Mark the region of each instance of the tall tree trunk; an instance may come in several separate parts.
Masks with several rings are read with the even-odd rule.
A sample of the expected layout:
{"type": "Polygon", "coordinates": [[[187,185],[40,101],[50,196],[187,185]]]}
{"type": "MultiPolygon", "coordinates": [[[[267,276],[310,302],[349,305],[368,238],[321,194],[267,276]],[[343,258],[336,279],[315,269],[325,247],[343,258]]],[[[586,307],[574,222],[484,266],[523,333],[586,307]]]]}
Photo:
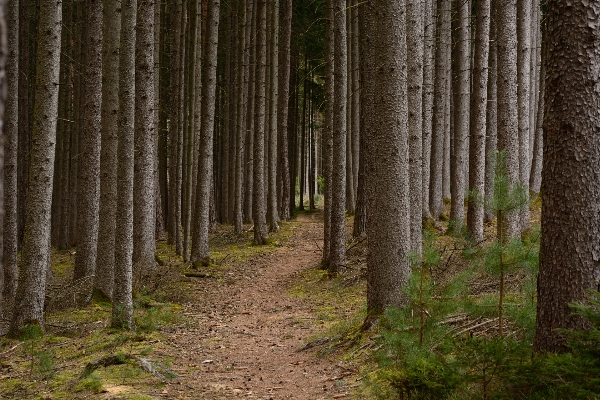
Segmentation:
{"type": "Polygon", "coordinates": [[[422,250],[422,167],[422,131],[423,125],[422,121],[423,79],[423,39],[424,35],[423,24],[423,0],[407,0],[406,5],[406,47],[414,50],[407,60],[408,99],[407,97],[409,140],[409,185],[410,207],[410,226],[411,250],[420,256],[422,250]]]}
{"type": "Polygon", "coordinates": [[[133,316],[132,281],[133,224],[134,166],[134,151],[135,89],[135,63],[137,0],[126,0],[121,2],[121,28],[119,62],[119,87],[118,92],[119,102],[118,141],[117,200],[116,220],[114,288],[111,326],[117,328],[133,329],[134,325],[133,316]]]}
{"type": "Polygon", "coordinates": [[[450,22],[451,4],[450,0],[437,0],[437,41],[435,59],[435,68],[434,91],[432,140],[430,164],[429,207],[433,218],[436,219],[443,213],[442,181],[444,150],[445,126],[445,111],[447,95],[448,79],[448,68],[447,61],[450,48],[450,22]]]}
{"type": "Polygon", "coordinates": [[[154,268],[156,247],[155,234],[155,161],[156,157],[155,136],[156,129],[154,109],[155,105],[154,96],[154,9],[155,5],[154,0],[141,0],[139,7],[138,20],[136,27],[135,70],[135,138],[134,181],[134,216],[133,259],[134,268],[140,272],[154,268]]]}
{"type": "Polygon", "coordinates": [[[470,117],[470,55],[471,41],[470,14],[470,1],[455,0],[458,21],[457,22],[458,30],[452,33],[456,33],[455,49],[456,63],[452,64],[458,68],[453,73],[453,85],[454,105],[453,116],[454,120],[453,153],[451,172],[451,207],[450,216],[455,232],[460,232],[464,222],[464,199],[466,190],[465,171],[468,166],[469,125],[470,117]]]}
{"type": "Polygon", "coordinates": [[[333,126],[334,104],[335,59],[334,52],[334,17],[333,0],[327,0],[327,7],[326,29],[325,50],[325,62],[326,66],[325,75],[325,124],[323,132],[324,152],[323,150],[324,164],[324,181],[325,185],[324,196],[324,241],[322,261],[322,267],[328,270],[330,260],[332,199],[333,193],[332,188],[333,184],[332,179],[333,153],[333,126]]]}
{"type": "Polygon", "coordinates": [[[431,214],[429,205],[430,175],[432,140],[433,107],[434,101],[434,89],[436,40],[437,0],[426,0],[424,4],[423,16],[424,20],[423,81],[422,118],[423,122],[422,135],[422,218],[427,219],[431,218],[431,214]]]}
{"type": "MultiPolygon", "coordinates": [[[[488,73],[486,124],[485,165],[485,186],[484,191],[487,204],[493,197],[495,176],[496,164],[497,140],[497,110],[497,57],[496,12],[495,12],[497,0],[490,0],[490,13],[491,17],[490,26],[488,73]]],[[[494,211],[489,207],[484,207],[484,222],[488,222],[493,220],[495,216],[494,211]]]]}
{"type": "Polygon", "coordinates": [[[38,46],[39,55],[37,59],[34,111],[32,137],[31,169],[37,173],[30,175],[29,190],[26,207],[25,237],[21,257],[21,266],[13,315],[9,332],[14,336],[18,336],[24,325],[30,323],[37,323],[43,328],[43,313],[45,293],[46,275],[50,253],[50,215],[52,195],[52,185],[54,166],[56,127],[58,112],[58,89],[60,62],[61,40],[62,2],[41,2],[40,7],[38,46]]]}
{"type": "MultiPolygon", "coordinates": [[[[479,0],[477,3],[474,60],[473,83],[473,92],[471,100],[470,140],[469,153],[469,190],[477,192],[480,197],[485,195],[485,169],[486,155],[485,150],[486,118],[487,106],[489,43],[490,21],[490,0],[479,0]]],[[[478,199],[470,198],[468,204],[467,225],[472,238],[476,243],[480,243],[483,239],[484,203],[478,199]]]]}
{"type": "Polygon", "coordinates": [[[256,8],[257,28],[256,52],[255,105],[254,153],[253,206],[254,236],[254,242],[259,245],[265,244],[268,237],[266,219],[265,172],[265,148],[264,144],[265,136],[265,107],[266,51],[266,0],[257,0],[256,8]]]}
{"type": "Polygon", "coordinates": [[[252,2],[246,4],[242,1],[239,1],[240,24],[238,29],[240,37],[239,37],[238,60],[237,101],[238,110],[237,111],[235,171],[234,217],[234,229],[236,234],[241,235],[243,232],[243,214],[242,210],[243,202],[243,180],[244,170],[243,166],[244,154],[244,145],[247,111],[248,89],[248,72],[249,74],[248,57],[249,35],[250,22],[247,18],[248,13],[247,9],[252,2]]]}
{"type": "Polygon", "coordinates": [[[219,33],[219,22],[220,0],[211,0],[208,5],[208,13],[206,21],[206,38],[203,46],[204,60],[202,64],[202,99],[201,126],[199,166],[196,199],[196,207],[193,230],[191,257],[190,261],[208,264],[211,260],[208,243],[208,236],[210,224],[210,206],[213,195],[213,139],[216,101],[216,87],[217,53],[219,33]]]}
{"type": "Polygon", "coordinates": [[[270,231],[275,232],[279,230],[279,220],[277,186],[277,151],[278,147],[277,128],[277,107],[279,94],[278,91],[278,68],[279,64],[278,53],[279,29],[279,0],[274,0],[269,8],[271,23],[270,62],[270,81],[271,93],[269,99],[269,112],[270,116],[269,120],[268,173],[268,196],[267,203],[269,219],[269,227],[270,231]]]}
{"type": "Polygon", "coordinates": [[[372,20],[375,39],[373,47],[375,58],[373,68],[370,75],[374,81],[375,102],[370,110],[377,113],[368,118],[369,124],[366,130],[369,134],[369,156],[383,162],[368,162],[367,223],[368,246],[367,267],[367,309],[372,316],[382,313],[385,308],[404,305],[407,299],[401,288],[407,284],[410,271],[409,255],[411,243],[410,238],[410,225],[403,222],[409,219],[410,208],[409,189],[409,143],[406,75],[407,45],[405,38],[405,3],[392,0],[384,0],[372,2],[372,20]]]}
{"type": "Polygon", "coordinates": [[[598,67],[600,63],[600,22],[596,16],[600,11],[600,1],[570,2],[552,0],[547,2],[547,47],[543,58],[546,69],[546,109],[544,125],[544,166],[542,172],[542,223],[536,328],[534,343],[534,352],[568,350],[565,335],[556,329],[590,329],[590,323],[582,317],[574,315],[568,304],[575,302],[585,302],[589,292],[597,290],[600,276],[598,265],[600,222],[598,218],[600,211],[600,178],[598,174],[598,166],[600,162],[600,144],[599,140],[600,110],[597,103],[598,67]]]}
{"type": "Polygon", "coordinates": [[[330,257],[329,258],[329,272],[336,275],[340,269],[345,266],[345,229],[346,159],[346,107],[347,77],[346,18],[346,11],[345,0],[334,0],[334,18],[333,22],[334,28],[334,56],[335,60],[334,77],[333,137],[332,186],[330,257]]]}
{"type": "Polygon", "coordinates": [[[85,19],[86,29],[84,38],[85,42],[83,93],[84,102],[82,132],[80,136],[80,145],[78,177],[78,208],[77,221],[78,225],[77,248],[73,277],[74,281],[93,276],[95,272],[98,238],[98,218],[100,194],[100,164],[101,130],[102,78],[102,1],[86,2],[85,19]]]}
{"type": "MultiPolygon", "coordinates": [[[[498,79],[497,83],[498,99],[498,150],[504,152],[506,165],[507,176],[511,187],[519,181],[519,143],[517,91],[517,17],[516,0],[498,1],[496,8],[497,32],[498,79]]],[[[519,212],[514,212],[505,213],[505,221],[497,225],[505,230],[500,237],[509,238],[514,237],[520,233],[520,223],[519,212]]]]}
{"type": "MultiPolygon", "coordinates": [[[[517,86],[518,106],[519,156],[519,181],[524,188],[527,195],[529,194],[529,176],[531,171],[530,154],[530,106],[531,84],[530,80],[531,76],[530,66],[531,62],[531,33],[532,29],[531,0],[518,0],[517,5],[518,55],[517,62],[518,82],[517,86]]],[[[524,207],[520,212],[520,230],[524,231],[530,227],[530,212],[529,207],[524,207]]]]}
{"type": "Polygon", "coordinates": [[[361,87],[359,61],[360,52],[359,33],[358,10],[360,4],[360,0],[352,0],[352,7],[349,11],[351,15],[352,36],[350,41],[351,47],[350,72],[352,76],[353,86],[351,101],[351,150],[353,162],[352,161],[353,188],[352,188],[355,198],[353,210],[355,214],[358,207],[358,177],[360,165],[360,95],[361,87]]]}
{"type": "Polygon", "coordinates": [[[254,130],[255,122],[254,115],[255,107],[256,71],[256,48],[255,44],[256,38],[256,30],[257,18],[255,1],[248,1],[253,5],[248,9],[252,11],[248,18],[251,22],[250,37],[248,52],[249,52],[249,72],[248,95],[248,101],[246,123],[245,160],[245,165],[244,180],[245,184],[244,197],[244,221],[251,222],[253,218],[253,190],[254,186],[253,179],[254,151],[254,130]]]}
{"type": "Polygon", "coordinates": [[[353,9],[349,7],[351,4],[351,0],[347,0],[348,7],[346,11],[346,53],[347,83],[346,88],[347,92],[346,99],[346,163],[345,171],[346,175],[346,211],[350,214],[354,214],[355,210],[355,197],[354,186],[353,165],[352,142],[352,125],[353,119],[352,110],[354,87],[354,83],[352,69],[352,37],[354,33],[352,28],[351,13],[353,9]]]}
{"type": "Polygon", "coordinates": [[[112,298],[114,278],[116,213],[117,199],[117,170],[118,160],[117,156],[118,142],[118,120],[119,100],[118,96],[119,84],[119,55],[121,20],[120,12],[121,8],[119,0],[104,0],[103,29],[103,61],[102,110],[101,131],[102,129],[100,198],[98,243],[96,265],[96,272],[94,280],[94,289],[103,297],[112,298]]]}
{"type": "Polygon", "coordinates": [[[281,0],[281,14],[282,20],[280,34],[279,38],[280,42],[279,49],[279,90],[277,117],[278,144],[279,150],[279,170],[278,174],[281,183],[277,190],[281,197],[279,212],[281,220],[290,220],[290,214],[289,208],[290,196],[289,156],[288,139],[289,112],[290,85],[291,47],[292,11],[292,0],[281,0]]]}
{"type": "Polygon", "coordinates": [[[3,260],[0,253],[0,258],[3,262],[0,269],[0,278],[3,304],[0,310],[0,316],[10,320],[11,313],[16,291],[18,275],[17,244],[18,239],[17,232],[17,177],[19,114],[18,110],[19,68],[19,1],[14,0],[7,3],[6,12],[6,28],[8,52],[6,62],[6,101],[4,111],[4,162],[3,191],[4,207],[0,208],[4,213],[2,246],[3,244],[3,260]]]}
{"type": "MultiPolygon", "coordinates": [[[[539,193],[541,188],[541,184],[543,160],[544,113],[545,111],[545,90],[546,64],[542,62],[539,74],[539,103],[537,107],[535,133],[533,147],[533,155],[530,176],[530,189],[535,193],[539,193]]],[[[546,34],[544,28],[542,36],[542,47],[540,50],[543,59],[546,49],[546,34]]]]}

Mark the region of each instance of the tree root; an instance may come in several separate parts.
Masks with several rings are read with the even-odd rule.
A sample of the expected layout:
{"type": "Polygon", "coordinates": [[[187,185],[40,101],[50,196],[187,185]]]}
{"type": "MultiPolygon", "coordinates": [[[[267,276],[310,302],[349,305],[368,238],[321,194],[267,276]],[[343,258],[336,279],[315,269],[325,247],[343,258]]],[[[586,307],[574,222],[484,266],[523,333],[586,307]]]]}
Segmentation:
{"type": "Polygon", "coordinates": [[[133,361],[145,371],[152,374],[158,378],[162,379],[166,379],[166,376],[155,369],[149,361],[141,357],[125,354],[117,354],[103,357],[87,364],[79,379],[85,378],[97,369],[101,367],[106,367],[114,365],[120,365],[125,364],[129,360],[133,361]]]}

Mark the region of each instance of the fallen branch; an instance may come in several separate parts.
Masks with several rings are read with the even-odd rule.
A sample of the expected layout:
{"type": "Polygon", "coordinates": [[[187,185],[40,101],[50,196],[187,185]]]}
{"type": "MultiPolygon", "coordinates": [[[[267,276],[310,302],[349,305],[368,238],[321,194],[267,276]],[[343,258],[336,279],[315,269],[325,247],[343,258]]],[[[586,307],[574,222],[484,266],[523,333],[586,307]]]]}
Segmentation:
{"type": "Polygon", "coordinates": [[[9,349],[4,351],[0,353],[0,357],[2,357],[6,355],[11,352],[24,343],[25,342],[21,342],[19,343],[18,343],[9,349]]]}
{"type": "Polygon", "coordinates": [[[212,275],[204,273],[192,272],[186,272],[182,274],[186,277],[199,278],[212,278],[212,275]]]}

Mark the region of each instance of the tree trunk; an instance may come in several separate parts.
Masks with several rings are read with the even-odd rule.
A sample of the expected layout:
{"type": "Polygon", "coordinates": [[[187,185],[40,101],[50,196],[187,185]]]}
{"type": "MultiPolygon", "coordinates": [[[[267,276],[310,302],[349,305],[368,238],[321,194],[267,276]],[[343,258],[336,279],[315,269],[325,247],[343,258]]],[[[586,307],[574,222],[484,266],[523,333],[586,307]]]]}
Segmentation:
{"type": "Polygon", "coordinates": [[[254,152],[253,207],[254,235],[254,242],[259,245],[265,244],[268,234],[266,221],[265,186],[264,182],[265,178],[264,168],[265,152],[264,144],[265,136],[265,97],[266,55],[266,0],[257,0],[256,9],[257,27],[256,54],[255,103],[254,152]]]}
{"type": "Polygon", "coordinates": [[[424,16],[423,84],[422,115],[423,124],[422,131],[422,218],[427,219],[431,218],[429,195],[430,185],[430,174],[432,143],[432,129],[433,115],[434,93],[434,76],[435,68],[436,38],[437,4],[436,0],[426,0],[424,4],[423,16],[424,16]]]}
{"type": "Polygon", "coordinates": [[[6,28],[8,52],[6,62],[6,101],[4,111],[4,162],[3,166],[4,172],[3,191],[4,207],[0,208],[4,213],[2,245],[3,243],[3,262],[0,269],[0,278],[3,304],[0,310],[0,316],[9,320],[12,312],[12,307],[16,292],[18,273],[17,246],[17,195],[18,191],[17,178],[19,114],[18,110],[19,68],[19,0],[9,1],[6,8],[6,28]]]}
{"type": "Polygon", "coordinates": [[[477,243],[483,242],[484,203],[479,199],[486,195],[485,188],[486,138],[486,116],[488,101],[487,95],[488,85],[488,73],[490,18],[490,0],[477,0],[475,40],[473,82],[473,92],[471,100],[470,140],[469,153],[469,191],[477,193],[479,198],[471,197],[468,202],[467,226],[472,238],[477,243]]]}
{"type": "MultiPolygon", "coordinates": [[[[533,153],[530,176],[530,190],[535,193],[539,193],[541,188],[541,184],[543,157],[543,135],[544,131],[543,127],[545,107],[545,75],[546,65],[542,62],[540,67],[539,76],[539,95],[536,113],[535,135],[533,145],[533,153]]],[[[541,47],[539,51],[541,54],[540,59],[543,59],[546,50],[546,30],[543,28],[542,33],[541,47]]]]}
{"type": "Polygon", "coordinates": [[[139,7],[138,18],[136,29],[135,68],[135,130],[134,205],[134,215],[133,260],[134,268],[142,273],[152,269],[156,266],[155,257],[156,250],[155,231],[155,162],[156,156],[155,137],[156,127],[154,109],[155,105],[154,92],[154,0],[141,0],[139,7]]]}
{"type": "Polygon", "coordinates": [[[202,99],[201,126],[199,166],[196,199],[196,207],[193,230],[194,234],[192,238],[191,261],[207,264],[211,261],[208,243],[208,236],[210,224],[210,211],[211,197],[213,197],[213,140],[215,113],[217,54],[219,31],[219,22],[220,0],[211,0],[208,5],[208,13],[206,23],[206,38],[203,46],[205,58],[202,64],[202,99]]]}
{"type": "Polygon", "coordinates": [[[435,68],[434,91],[432,140],[430,166],[429,207],[433,218],[436,219],[443,213],[443,204],[442,181],[444,150],[445,126],[445,111],[447,94],[448,78],[448,68],[447,61],[450,48],[450,21],[451,5],[450,0],[437,0],[437,41],[435,59],[435,68]]]}
{"type": "Polygon", "coordinates": [[[50,217],[54,166],[56,127],[58,112],[58,90],[61,44],[62,2],[40,2],[37,67],[31,153],[31,169],[37,173],[30,175],[26,212],[25,232],[18,285],[10,331],[13,336],[18,336],[22,328],[29,323],[36,323],[43,327],[43,314],[47,268],[50,251],[50,217]]]}
{"type": "MultiPolygon", "coordinates": [[[[529,195],[529,176],[531,171],[530,156],[530,121],[531,69],[531,33],[532,29],[531,0],[517,0],[518,55],[517,62],[518,82],[517,86],[518,104],[519,157],[519,172],[520,182],[523,186],[527,195],[529,195]]],[[[528,229],[530,225],[530,212],[529,207],[525,207],[519,211],[520,217],[520,231],[522,232],[528,229]]]]}
{"type": "Polygon", "coordinates": [[[244,196],[244,222],[251,222],[253,218],[253,190],[254,186],[253,179],[254,151],[254,137],[255,117],[254,113],[255,109],[256,69],[256,48],[255,44],[256,38],[256,30],[257,18],[255,1],[248,1],[253,4],[249,9],[251,13],[248,18],[251,22],[249,49],[249,72],[248,95],[248,101],[246,123],[245,160],[245,172],[244,181],[245,185],[244,196]]]}
{"type": "Polygon", "coordinates": [[[457,67],[453,74],[453,87],[454,103],[453,116],[454,120],[453,153],[451,172],[451,206],[450,217],[455,232],[460,232],[464,222],[464,200],[466,188],[465,171],[468,166],[468,157],[470,110],[470,50],[471,46],[470,9],[470,1],[455,0],[458,21],[457,22],[458,29],[452,33],[456,34],[455,43],[455,52],[456,62],[452,65],[457,67]]]}
{"type": "Polygon", "coordinates": [[[423,79],[423,39],[424,35],[423,26],[423,7],[422,0],[407,0],[406,5],[406,47],[414,50],[407,60],[408,76],[408,99],[409,157],[409,185],[410,207],[410,227],[411,249],[415,254],[420,255],[422,251],[422,157],[423,150],[422,145],[423,125],[422,121],[423,79]]]}
{"type": "Polygon", "coordinates": [[[118,138],[117,197],[115,242],[115,261],[112,315],[111,326],[115,328],[133,329],[132,268],[133,238],[134,157],[134,151],[135,87],[135,64],[137,0],[123,0],[121,4],[121,30],[119,56],[119,81],[118,96],[119,100],[118,123],[118,138]]]}
{"type": "Polygon", "coordinates": [[[80,145],[78,177],[77,251],[75,261],[73,280],[75,281],[95,275],[98,238],[98,218],[100,194],[100,163],[101,129],[102,77],[102,2],[98,1],[86,2],[85,19],[86,29],[84,39],[85,43],[83,91],[83,98],[84,102],[82,132],[80,136],[80,145]]]}
{"type": "MultiPolygon", "coordinates": [[[[485,181],[485,186],[484,190],[485,196],[485,202],[489,203],[493,197],[496,165],[497,141],[497,67],[496,14],[495,10],[497,0],[490,0],[490,13],[491,17],[490,26],[489,56],[488,67],[487,105],[486,118],[485,181]]],[[[495,217],[494,211],[489,207],[484,207],[484,222],[492,221],[495,217]]]]}
{"type": "Polygon", "coordinates": [[[244,168],[243,164],[244,156],[244,145],[247,111],[248,87],[248,58],[249,34],[250,22],[247,18],[247,10],[252,2],[245,3],[239,0],[239,11],[240,15],[239,34],[238,62],[237,101],[238,110],[237,111],[235,173],[234,212],[234,232],[240,236],[243,232],[243,227],[242,196],[244,168]]]}
{"type": "Polygon", "coordinates": [[[115,251],[116,207],[117,203],[118,127],[118,118],[119,101],[118,97],[119,81],[119,51],[121,22],[120,11],[120,0],[104,0],[103,31],[103,51],[102,122],[101,127],[102,133],[100,198],[98,243],[94,289],[100,293],[102,297],[112,298],[114,278],[115,251]]]}
{"type": "Polygon", "coordinates": [[[280,193],[281,199],[279,211],[281,220],[290,220],[290,213],[289,209],[290,195],[289,156],[288,141],[289,110],[290,87],[291,47],[292,0],[283,0],[281,3],[281,11],[282,21],[280,34],[279,59],[279,90],[277,117],[277,122],[279,154],[279,176],[281,181],[280,188],[278,186],[278,193],[280,193]]]}
{"type": "Polygon", "coordinates": [[[325,185],[324,196],[324,240],[322,262],[322,268],[329,269],[331,241],[331,227],[332,199],[333,193],[332,188],[333,184],[332,179],[333,153],[333,127],[334,105],[334,82],[335,78],[334,71],[335,67],[334,44],[334,17],[333,0],[327,0],[327,7],[326,29],[325,50],[325,62],[326,66],[325,75],[325,124],[323,132],[324,152],[323,150],[324,166],[324,181],[325,185]]]}
{"type": "Polygon", "coordinates": [[[546,109],[544,125],[544,164],[542,172],[542,223],[536,328],[534,343],[534,352],[568,350],[565,336],[556,329],[590,329],[590,322],[579,316],[575,316],[569,304],[575,302],[585,302],[587,294],[598,289],[600,244],[598,240],[600,233],[600,182],[598,171],[600,160],[600,144],[599,140],[600,112],[597,102],[598,65],[600,65],[600,25],[597,16],[600,12],[600,1],[578,2],[567,2],[554,0],[547,3],[547,43],[543,61],[546,68],[546,109]]]}
{"type": "Polygon", "coordinates": [[[401,289],[407,284],[410,271],[409,255],[411,243],[410,238],[410,225],[405,223],[409,218],[410,209],[409,190],[409,145],[406,73],[407,44],[405,40],[405,10],[404,3],[390,0],[372,2],[372,19],[375,41],[373,47],[375,58],[373,68],[370,75],[374,81],[375,102],[370,110],[377,113],[368,118],[369,124],[366,130],[369,134],[369,156],[380,161],[368,163],[367,224],[368,247],[367,266],[367,310],[372,315],[381,314],[385,308],[405,305],[407,298],[401,289]]]}
{"type": "MultiPolygon", "coordinates": [[[[498,79],[497,84],[498,120],[498,150],[505,154],[507,176],[511,187],[519,181],[519,144],[517,90],[517,15],[516,0],[505,0],[497,3],[496,10],[497,34],[498,79]]],[[[520,233],[520,223],[519,212],[504,213],[506,221],[500,224],[506,230],[501,235],[505,238],[512,238],[520,233]]]]}
{"type": "Polygon", "coordinates": [[[267,203],[269,219],[269,227],[270,231],[275,232],[279,230],[279,220],[277,186],[277,151],[278,147],[277,134],[277,121],[278,87],[278,66],[279,62],[278,57],[279,25],[279,0],[274,0],[269,8],[271,23],[270,52],[270,58],[271,62],[270,67],[270,81],[271,93],[269,99],[269,112],[270,116],[269,121],[268,172],[268,196],[267,203]]]}

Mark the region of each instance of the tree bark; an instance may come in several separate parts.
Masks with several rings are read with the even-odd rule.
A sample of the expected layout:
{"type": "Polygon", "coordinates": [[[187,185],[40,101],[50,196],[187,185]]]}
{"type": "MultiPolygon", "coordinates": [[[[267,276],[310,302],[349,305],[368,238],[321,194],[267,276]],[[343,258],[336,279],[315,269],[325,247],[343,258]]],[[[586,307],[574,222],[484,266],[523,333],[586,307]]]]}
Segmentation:
{"type": "Polygon", "coordinates": [[[18,336],[23,326],[29,323],[37,323],[43,328],[43,312],[45,293],[46,276],[50,251],[50,216],[54,167],[56,128],[58,112],[58,89],[60,62],[61,42],[62,2],[40,2],[37,67],[31,153],[31,170],[36,172],[30,175],[28,196],[26,206],[25,238],[21,255],[21,265],[15,304],[9,332],[14,336],[18,336]]]}
{"type": "Polygon", "coordinates": [[[557,328],[568,329],[590,329],[590,323],[579,316],[575,316],[568,304],[574,302],[585,302],[589,292],[598,290],[600,244],[597,239],[600,234],[600,182],[598,171],[600,160],[600,110],[597,104],[598,67],[600,63],[600,24],[597,17],[600,13],[600,1],[570,2],[552,0],[547,2],[547,45],[544,61],[546,68],[546,109],[544,125],[544,163],[542,173],[542,223],[536,328],[534,343],[534,352],[568,350],[564,334],[557,332],[557,328]]]}
{"type": "Polygon", "coordinates": [[[84,14],[86,27],[84,39],[85,43],[83,93],[83,99],[84,103],[82,128],[85,133],[80,135],[80,147],[78,177],[78,207],[77,222],[78,226],[77,245],[73,279],[74,281],[93,276],[95,272],[98,238],[98,218],[100,194],[100,163],[101,129],[102,77],[102,1],[89,1],[84,14]]]}
{"type": "MultiPolygon", "coordinates": [[[[470,140],[469,153],[469,189],[471,193],[476,192],[481,199],[485,193],[486,133],[486,115],[488,103],[487,93],[488,87],[488,76],[490,17],[490,0],[477,0],[476,21],[473,80],[473,92],[471,100],[470,140]]],[[[484,203],[477,198],[471,197],[468,202],[467,223],[469,232],[475,243],[483,242],[484,203]]]]}
{"type": "Polygon", "coordinates": [[[325,124],[323,132],[324,181],[325,185],[324,196],[324,241],[322,261],[322,267],[328,270],[330,261],[332,198],[333,194],[332,188],[333,184],[332,179],[333,157],[333,132],[334,100],[334,84],[335,78],[334,71],[335,67],[334,44],[334,17],[333,0],[327,0],[327,7],[326,29],[325,50],[325,62],[326,66],[325,75],[325,124]]]}
{"type": "Polygon", "coordinates": [[[208,5],[208,13],[206,23],[206,40],[203,46],[205,57],[202,66],[202,99],[201,126],[199,166],[196,199],[196,211],[193,230],[191,257],[190,261],[208,264],[211,260],[208,243],[208,238],[210,223],[210,206],[213,195],[213,140],[215,113],[217,54],[219,31],[219,22],[220,0],[211,0],[208,5]]]}
{"type": "MultiPolygon", "coordinates": [[[[504,152],[505,165],[509,182],[512,188],[519,180],[519,136],[517,84],[517,13],[516,0],[498,1],[496,8],[498,73],[497,90],[498,114],[498,151],[504,152]]],[[[508,238],[514,237],[520,233],[520,224],[519,211],[505,213],[505,221],[497,226],[505,228],[505,231],[501,237],[508,238]]]]}
{"type": "Polygon", "coordinates": [[[430,174],[432,143],[432,124],[433,120],[434,86],[435,58],[436,50],[436,36],[437,4],[436,0],[426,0],[424,4],[423,15],[424,20],[423,81],[422,118],[423,123],[422,134],[422,218],[427,219],[431,218],[431,214],[429,204],[430,174]]]}
{"type": "Polygon", "coordinates": [[[279,211],[281,220],[290,220],[290,212],[289,207],[290,195],[289,155],[288,142],[289,108],[290,86],[291,48],[292,12],[292,0],[283,0],[281,3],[281,14],[282,18],[281,29],[279,38],[280,42],[279,51],[279,90],[277,117],[277,128],[279,135],[278,139],[279,155],[279,175],[281,188],[277,187],[281,198],[279,211]]]}
{"type": "MultiPolygon", "coordinates": [[[[493,198],[496,164],[497,142],[497,110],[497,55],[496,14],[495,10],[497,0],[490,0],[490,12],[491,16],[490,27],[489,56],[487,96],[488,100],[487,104],[486,119],[485,180],[484,189],[485,197],[487,204],[493,198]]],[[[484,207],[484,222],[492,221],[495,217],[494,211],[489,207],[484,207]]]]}
{"type": "Polygon", "coordinates": [[[154,98],[154,9],[155,5],[154,0],[141,0],[139,5],[138,20],[136,27],[135,69],[135,138],[134,181],[134,215],[133,260],[134,268],[142,273],[152,269],[156,266],[155,257],[156,250],[155,231],[155,162],[156,156],[155,137],[156,127],[154,109],[155,105],[154,98]]]}
{"type": "Polygon", "coordinates": [[[367,310],[372,315],[382,313],[385,308],[404,305],[408,301],[401,289],[407,284],[410,271],[409,255],[411,243],[410,238],[410,226],[403,221],[408,221],[410,211],[408,166],[409,162],[409,143],[406,74],[407,51],[404,1],[383,0],[372,2],[372,20],[375,37],[373,48],[375,59],[371,76],[374,81],[374,107],[370,109],[374,114],[368,117],[369,123],[366,130],[369,134],[369,156],[380,161],[368,163],[367,224],[368,247],[367,266],[367,310]]]}
{"type": "MultiPolygon", "coordinates": [[[[517,86],[518,104],[519,157],[519,179],[524,188],[527,195],[529,195],[529,178],[531,170],[530,155],[530,123],[531,69],[531,33],[532,27],[531,4],[531,0],[517,0],[517,7],[518,53],[517,62],[518,82],[517,86]]],[[[530,227],[530,212],[529,207],[524,207],[520,212],[520,229],[522,233],[530,227]]]]}
{"type": "Polygon", "coordinates": [[[94,287],[103,297],[112,298],[114,278],[115,252],[116,208],[117,204],[118,126],[118,118],[119,100],[118,96],[119,84],[119,53],[121,22],[120,9],[121,11],[120,0],[104,0],[103,29],[103,60],[102,111],[101,128],[102,132],[100,197],[98,242],[94,287]]]}
{"type": "Polygon", "coordinates": [[[17,180],[19,113],[18,114],[19,66],[19,0],[14,0],[7,3],[6,12],[7,55],[6,64],[6,101],[4,105],[4,162],[3,166],[4,172],[3,190],[4,208],[0,208],[4,213],[2,245],[3,243],[3,262],[0,269],[1,273],[0,279],[2,291],[2,306],[0,310],[0,316],[10,320],[11,313],[16,291],[18,275],[17,244],[18,239],[17,222],[17,195],[18,191],[17,180]]]}
{"type": "Polygon", "coordinates": [[[133,314],[132,282],[133,224],[134,170],[134,151],[135,87],[135,64],[137,0],[123,0],[121,4],[121,28],[119,58],[119,81],[118,96],[119,100],[118,123],[118,137],[117,198],[115,244],[115,263],[113,300],[111,326],[115,328],[134,329],[133,314]]]}
{"type": "Polygon", "coordinates": [[[279,0],[274,0],[269,8],[271,23],[270,48],[270,83],[271,91],[269,99],[269,124],[268,169],[268,195],[267,202],[269,221],[269,231],[274,232],[279,231],[279,218],[277,188],[277,151],[278,147],[277,132],[277,121],[278,87],[278,66],[279,62],[278,55],[279,27],[279,0]]]}

